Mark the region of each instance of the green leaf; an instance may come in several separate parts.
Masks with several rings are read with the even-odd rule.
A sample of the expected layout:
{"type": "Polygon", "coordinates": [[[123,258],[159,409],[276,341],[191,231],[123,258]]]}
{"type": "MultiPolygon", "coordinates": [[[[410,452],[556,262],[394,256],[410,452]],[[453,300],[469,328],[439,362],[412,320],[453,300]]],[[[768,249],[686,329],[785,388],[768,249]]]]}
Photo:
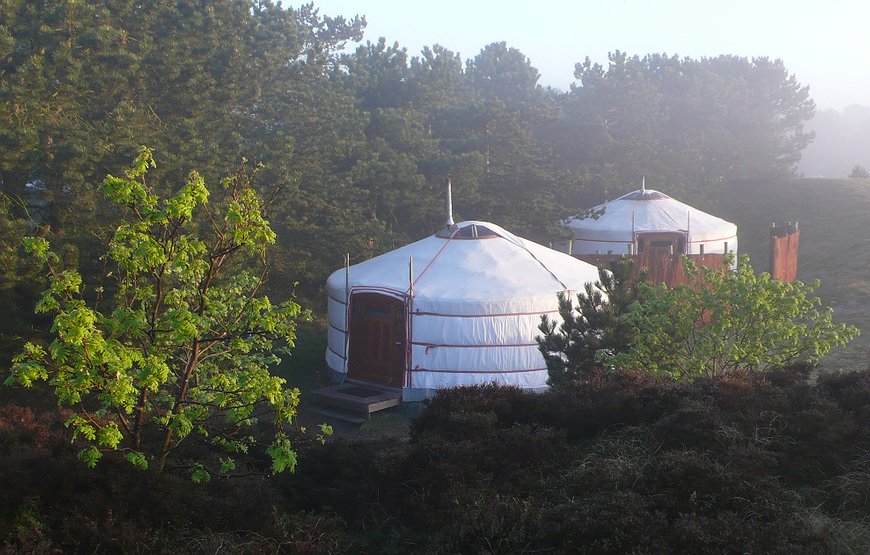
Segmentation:
{"type": "Polygon", "coordinates": [[[207,471],[205,469],[202,464],[196,463],[193,468],[191,472],[190,478],[194,483],[199,484],[208,482],[211,478],[211,474],[207,471]]]}
{"type": "Polygon", "coordinates": [[[292,448],[289,440],[284,434],[278,433],[273,442],[267,449],[267,454],[272,458],[272,473],[277,474],[288,470],[294,472],[297,461],[297,454],[292,448]]]}
{"type": "Polygon", "coordinates": [[[325,444],[327,437],[331,437],[334,432],[333,427],[325,423],[321,423],[319,426],[320,430],[320,434],[316,436],[317,441],[322,444],[325,444]]]}
{"type": "Polygon", "coordinates": [[[79,459],[83,461],[89,468],[95,468],[97,464],[102,457],[102,454],[98,448],[94,446],[90,446],[79,452],[79,459]]]}
{"type": "Polygon", "coordinates": [[[221,465],[219,471],[222,476],[228,475],[237,468],[235,462],[232,458],[221,458],[220,461],[221,465]]]}
{"type": "Polygon", "coordinates": [[[7,385],[17,384],[26,387],[30,387],[37,381],[47,380],[49,376],[47,368],[42,362],[46,356],[45,350],[41,347],[35,344],[29,342],[24,345],[21,353],[14,357],[9,377],[3,382],[7,385]]]}
{"type": "Polygon", "coordinates": [[[117,448],[117,447],[123,438],[123,435],[116,424],[112,421],[107,424],[96,431],[96,439],[99,446],[106,447],[113,449],[117,448]]]}
{"type": "Polygon", "coordinates": [[[32,256],[41,263],[52,261],[52,259],[56,260],[57,257],[50,251],[50,244],[45,238],[28,236],[23,238],[22,241],[25,253],[32,256]]]}
{"type": "Polygon", "coordinates": [[[140,470],[147,470],[149,463],[144,453],[137,451],[132,451],[125,454],[125,459],[129,462],[135,467],[140,470]]]}

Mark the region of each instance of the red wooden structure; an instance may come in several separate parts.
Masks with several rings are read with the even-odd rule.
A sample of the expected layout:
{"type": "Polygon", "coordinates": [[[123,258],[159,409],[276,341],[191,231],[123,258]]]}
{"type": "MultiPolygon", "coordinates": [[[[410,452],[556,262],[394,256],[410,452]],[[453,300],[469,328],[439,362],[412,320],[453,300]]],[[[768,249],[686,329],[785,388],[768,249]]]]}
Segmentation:
{"type": "Polygon", "coordinates": [[[349,330],[349,351],[355,355],[349,359],[348,377],[355,379],[401,388],[404,371],[406,345],[405,302],[389,296],[371,293],[358,293],[351,296],[351,312],[353,316],[349,330]]]}
{"type": "MultiPolygon", "coordinates": [[[[649,271],[649,283],[664,283],[670,287],[688,283],[689,279],[682,261],[683,254],[673,254],[652,250],[654,251],[633,255],[574,255],[582,260],[598,267],[609,268],[612,261],[625,258],[634,260],[635,272],[639,272],[643,267],[649,271]]],[[[698,266],[727,269],[726,254],[706,254],[704,255],[687,255],[698,266]]]]}
{"type": "Polygon", "coordinates": [[[791,282],[797,280],[797,267],[800,233],[797,222],[788,222],[787,224],[778,226],[774,223],[771,228],[770,235],[770,273],[772,277],[780,281],[791,282]]]}
{"type": "MultiPolygon", "coordinates": [[[[573,256],[598,267],[610,268],[610,262],[623,258],[634,260],[635,273],[644,268],[648,270],[650,283],[664,283],[669,287],[689,283],[689,277],[681,260],[682,256],[688,256],[696,265],[711,268],[728,268],[725,254],[700,254],[686,255],[677,253],[671,254],[675,249],[648,248],[637,254],[577,254],[573,256]]],[[[800,233],[797,222],[789,222],[785,225],[772,225],[770,233],[770,273],[773,278],[781,281],[790,282],[797,280],[797,267],[800,233]]]]}

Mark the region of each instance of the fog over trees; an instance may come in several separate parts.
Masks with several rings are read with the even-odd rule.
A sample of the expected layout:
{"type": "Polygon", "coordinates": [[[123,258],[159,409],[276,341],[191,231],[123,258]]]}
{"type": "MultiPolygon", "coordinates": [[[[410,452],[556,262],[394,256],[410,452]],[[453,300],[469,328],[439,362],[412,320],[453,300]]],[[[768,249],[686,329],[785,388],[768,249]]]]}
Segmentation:
{"type": "Polygon", "coordinates": [[[852,105],[841,111],[828,109],[817,112],[814,118],[807,123],[806,127],[815,134],[815,138],[805,151],[798,167],[799,172],[807,177],[818,177],[839,178],[849,176],[851,170],[856,164],[866,168],[870,167],[870,106],[852,105]]]}
{"type": "MultiPolygon", "coordinates": [[[[42,3],[4,2],[0,7],[0,190],[5,196],[2,231],[13,246],[27,216],[51,226],[56,247],[81,264],[84,275],[99,275],[97,254],[119,222],[97,190],[106,174],[121,172],[144,144],[154,149],[156,181],[170,193],[183,184],[190,169],[199,169],[208,184],[234,173],[243,158],[263,165],[253,185],[270,198],[268,216],[277,235],[269,285],[285,292],[295,281],[300,298],[320,307],[324,278],[340,264],[345,251],[359,261],[436,231],[442,223],[444,180],[452,177],[457,217],[492,221],[543,243],[552,238],[552,222],[637,186],[644,175],[649,186],[690,196],[728,187],[729,179],[793,175],[812,134],[805,126],[816,110],[808,91],[779,60],[726,55],[697,59],[659,54],[612,53],[606,65],[593,64],[578,51],[574,85],[567,93],[540,86],[540,74],[523,53],[503,42],[491,43],[469,60],[437,44],[414,54],[387,39],[360,44],[364,19],[322,15],[313,5],[285,9],[270,1],[224,0],[203,5],[190,1],[90,2],[62,0],[42,3]]],[[[843,173],[860,161],[851,158],[842,164],[843,173]]],[[[9,254],[9,269],[21,262],[9,254]]]]}

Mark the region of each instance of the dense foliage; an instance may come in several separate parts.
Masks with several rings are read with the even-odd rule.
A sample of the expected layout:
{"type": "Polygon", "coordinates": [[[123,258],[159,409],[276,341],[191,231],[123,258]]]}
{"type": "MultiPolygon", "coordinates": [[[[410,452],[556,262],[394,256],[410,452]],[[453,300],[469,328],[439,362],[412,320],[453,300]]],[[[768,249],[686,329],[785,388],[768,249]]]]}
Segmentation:
{"type": "Polygon", "coordinates": [[[749,59],[726,55],[698,60],[655,54],[634,57],[618,51],[611,54],[607,68],[587,60],[576,65],[575,77],[579,80],[565,100],[567,136],[564,144],[571,155],[581,157],[597,171],[618,182],[636,182],[643,174],[654,183],[701,188],[716,187],[728,179],[782,175],[792,172],[813,135],[803,130],[803,123],[814,115],[815,108],[806,86],[801,86],[780,61],[763,58],[749,59]]]}
{"type": "Polygon", "coordinates": [[[763,371],[798,363],[815,363],[834,347],[844,345],[860,333],[856,326],[833,323],[833,309],[821,307],[821,300],[812,294],[819,283],[781,282],[764,273],[757,274],[744,256],[736,268],[730,269],[701,267],[684,257],[688,283],[669,288],[663,283],[649,284],[636,277],[628,260],[618,261],[609,272],[600,269],[600,281],[577,294],[577,304],[564,295],[559,297],[559,322],[543,316],[537,341],[547,364],[550,385],[559,385],[579,379],[593,370],[607,368],[627,368],[678,379],[716,376],[729,371],[763,371]]]}
{"type": "Polygon", "coordinates": [[[314,5],[285,8],[269,0],[0,0],[0,309],[0,349],[26,344],[11,374],[21,384],[48,379],[55,396],[43,398],[44,391],[0,391],[0,540],[4,552],[82,551],[211,552],[515,552],[544,550],[590,552],[782,552],[867,551],[867,373],[787,382],[740,374],[688,384],[658,383],[643,375],[598,372],[599,353],[626,347],[620,314],[632,303],[601,277],[612,304],[586,291],[591,319],[574,323],[587,340],[608,329],[613,340],[584,351],[582,363],[561,370],[565,388],[538,397],[491,386],[443,393],[415,423],[410,441],[308,445],[286,425],[296,408],[297,396],[268,371],[273,336],[292,340],[299,306],[270,304],[263,292],[286,294],[295,280],[306,301],[322,297],[322,284],[346,251],[357,261],[432,232],[442,223],[442,182],[452,177],[459,217],[491,220],[523,235],[546,242],[552,221],[635,185],[644,173],[655,186],[701,195],[736,178],[791,174],[810,136],[802,127],[815,109],[806,89],[777,61],[726,56],[698,59],[613,52],[607,67],[580,62],[570,92],[544,89],[528,57],[505,43],[491,43],[467,61],[437,44],[415,55],[386,40],[345,47],[361,40],[365,19],[323,16],[314,5]],[[34,258],[49,263],[53,281],[41,298],[34,299],[34,258]],[[115,179],[143,143],[152,145],[161,166],[152,168],[147,152],[125,176],[115,179]],[[101,473],[90,472],[76,458],[94,464],[102,452],[121,453],[138,468],[107,455],[101,473]],[[254,421],[264,404],[284,431],[265,430],[254,421]],[[260,246],[275,242],[271,273],[260,273],[260,246]],[[306,449],[293,479],[261,471],[293,467],[296,449],[306,449]],[[261,168],[254,182],[237,169],[246,156],[261,168]],[[202,483],[196,487],[159,468],[178,467],[202,483]],[[14,245],[37,226],[41,239],[31,239],[27,255],[14,245]],[[247,449],[255,439],[272,443],[266,456],[247,449]],[[250,465],[251,474],[227,479],[235,466],[250,465]],[[220,458],[202,445],[230,450],[234,458],[220,458]],[[205,189],[228,174],[225,191],[205,189]],[[260,197],[269,200],[269,223],[262,216],[260,197]],[[29,314],[35,299],[42,315],[29,314]]]}
{"type": "MultiPolygon", "coordinates": [[[[124,214],[104,257],[104,273],[98,284],[85,284],[79,271],[63,267],[44,238],[26,238],[28,253],[48,265],[49,283],[35,310],[53,316],[50,346],[29,341],[13,363],[7,383],[28,386],[48,379],[60,405],[72,411],[64,424],[90,444],[79,454],[89,466],[95,466],[104,451],[122,451],[130,462],[143,469],[154,463],[163,471],[168,458],[184,460],[184,446],[204,441],[232,453],[246,453],[254,439],[247,430],[265,412],[280,428],[269,450],[275,472],[295,467],[295,455],[282,428],[292,420],[298,403],[298,390],[285,388],[283,379],[270,375],[269,367],[278,361],[272,340],[281,339],[292,346],[301,309],[293,300],[275,306],[260,291],[266,275],[265,250],[275,239],[257,195],[244,172],[223,181],[225,199],[215,200],[196,171],[174,195],[161,199],[146,181],[146,173],[155,165],[150,150],[145,148],[123,177],[107,176],[101,190],[124,214]]],[[[199,462],[194,463],[192,477],[199,482],[209,478],[209,471],[199,462]]],[[[236,468],[233,458],[223,458],[218,470],[227,474],[236,468]]]]}
{"type": "Polygon", "coordinates": [[[632,329],[633,339],[627,349],[606,358],[609,364],[623,368],[632,368],[655,374],[665,374],[678,379],[715,376],[735,370],[764,371],[801,362],[814,363],[834,347],[844,345],[860,332],[855,326],[833,323],[833,309],[822,306],[821,300],[812,293],[819,283],[785,282],[773,279],[768,273],[756,273],[745,256],[732,270],[699,267],[686,259],[689,284],[668,288],[662,284],[641,286],[641,301],[630,308],[622,321],[632,329]]]}
{"type": "Polygon", "coordinates": [[[16,212],[27,213],[26,209],[16,210],[22,208],[16,199],[0,192],[0,311],[10,316],[0,328],[0,361],[6,362],[20,345],[20,338],[30,335],[30,327],[33,323],[30,314],[35,299],[34,280],[40,265],[25,254],[22,247],[22,240],[31,231],[25,218],[15,216],[16,212]]]}
{"type": "Polygon", "coordinates": [[[870,373],[821,375],[815,384],[808,381],[806,367],[760,375],[738,374],[686,383],[657,382],[641,374],[591,374],[584,381],[539,396],[514,389],[482,387],[442,392],[414,423],[410,441],[333,442],[303,451],[296,475],[211,480],[206,486],[192,486],[167,475],[149,475],[146,483],[130,469],[107,460],[104,473],[95,474],[83,469],[47,414],[11,405],[0,408],[0,487],[5,492],[0,531],[5,548],[13,552],[46,550],[188,552],[236,551],[454,553],[576,552],[581,553],[863,553],[870,545],[868,453],[870,449],[870,373]],[[89,503],[81,503],[79,491],[90,491],[89,503]]]}

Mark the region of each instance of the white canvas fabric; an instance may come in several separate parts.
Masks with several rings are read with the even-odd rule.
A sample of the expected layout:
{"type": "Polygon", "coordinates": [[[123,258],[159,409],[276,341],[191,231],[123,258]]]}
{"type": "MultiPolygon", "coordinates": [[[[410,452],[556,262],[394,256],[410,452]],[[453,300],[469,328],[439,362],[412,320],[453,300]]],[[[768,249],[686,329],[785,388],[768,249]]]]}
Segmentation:
{"type": "MultiPolygon", "coordinates": [[[[737,225],[692,207],[656,190],[642,189],[627,194],[614,200],[592,208],[594,212],[604,211],[599,218],[572,218],[562,221],[560,225],[569,229],[573,237],[572,254],[607,254],[609,250],[616,254],[629,253],[637,233],[650,232],[684,232],[687,236],[687,254],[698,254],[703,244],[705,253],[725,253],[725,246],[727,242],[727,252],[737,253],[737,225]]],[[[567,251],[567,244],[559,248],[567,251]]]]}
{"type": "Polygon", "coordinates": [[[557,316],[557,295],[561,292],[576,292],[598,279],[598,268],[570,256],[518,237],[491,223],[469,221],[456,224],[449,233],[440,233],[350,267],[348,277],[344,269],[334,272],[327,280],[329,329],[326,359],[335,380],[342,380],[347,374],[346,336],[348,323],[346,280],[349,276],[350,293],[375,292],[405,300],[410,316],[407,320],[409,345],[403,392],[406,400],[423,398],[442,388],[492,382],[532,389],[546,389],[546,366],[535,341],[542,314],[557,316]],[[413,289],[410,283],[409,262],[413,261],[413,289]],[[481,236],[462,238],[470,232],[479,231],[481,236]]]}

